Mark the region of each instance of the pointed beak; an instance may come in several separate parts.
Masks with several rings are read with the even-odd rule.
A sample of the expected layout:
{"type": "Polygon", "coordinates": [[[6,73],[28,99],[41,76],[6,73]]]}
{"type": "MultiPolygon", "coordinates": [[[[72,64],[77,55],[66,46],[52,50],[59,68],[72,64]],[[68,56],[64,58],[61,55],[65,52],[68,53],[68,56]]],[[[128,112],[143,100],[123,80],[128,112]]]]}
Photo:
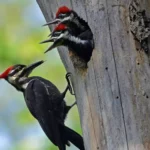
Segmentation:
{"type": "Polygon", "coordinates": [[[52,38],[55,32],[55,30],[53,30],[48,36],[48,37],[52,36],[52,38]]]}
{"type": "Polygon", "coordinates": [[[57,39],[53,37],[50,38],[50,39],[42,41],[42,42],[39,43],[41,44],[51,42],[53,42],[57,39]]]}
{"type": "Polygon", "coordinates": [[[53,33],[51,33],[47,36],[49,37],[52,36],[53,33]]]}
{"type": "Polygon", "coordinates": [[[56,19],[43,25],[44,26],[45,26],[58,23],[59,21],[60,23],[60,19],[56,19]]]}
{"type": "Polygon", "coordinates": [[[59,39],[55,41],[44,53],[46,53],[51,50],[57,47],[62,45],[62,40],[59,39]]]}
{"type": "Polygon", "coordinates": [[[24,77],[22,76],[27,77],[28,77],[34,69],[44,63],[43,59],[42,61],[39,61],[32,64],[26,67],[25,68],[20,75],[20,77],[24,77]]]}

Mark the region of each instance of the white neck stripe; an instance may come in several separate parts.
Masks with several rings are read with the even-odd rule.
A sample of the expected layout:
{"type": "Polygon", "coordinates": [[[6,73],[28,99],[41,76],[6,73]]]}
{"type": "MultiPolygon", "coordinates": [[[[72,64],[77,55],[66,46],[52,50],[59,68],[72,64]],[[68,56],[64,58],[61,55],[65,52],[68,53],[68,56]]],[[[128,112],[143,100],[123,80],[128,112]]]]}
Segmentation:
{"type": "Polygon", "coordinates": [[[78,44],[82,43],[80,44],[84,44],[88,41],[85,40],[81,40],[80,38],[74,36],[70,36],[68,39],[71,41],[77,43],[78,44]]]}

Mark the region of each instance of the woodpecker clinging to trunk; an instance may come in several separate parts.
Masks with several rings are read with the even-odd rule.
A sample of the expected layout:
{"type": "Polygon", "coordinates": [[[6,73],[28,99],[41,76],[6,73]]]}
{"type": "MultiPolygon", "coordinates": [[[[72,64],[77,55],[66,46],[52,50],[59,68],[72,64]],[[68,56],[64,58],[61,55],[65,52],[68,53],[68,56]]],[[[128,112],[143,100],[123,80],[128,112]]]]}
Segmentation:
{"type": "Polygon", "coordinates": [[[51,35],[51,38],[40,43],[54,42],[53,43],[46,51],[47,52],[59,46],[67,46],[69,51],[71,52],[71,56],[74,66],[78,68],[86,68],[87,66],[87,64],[91,57],[94,46],[93,37],[92,39],[91,32],[88,30],[77,36],[74,35],[74,31],[73,33],[72,30],[63,24],[58,24],[60,25],[57,25],[51,35]]]}
{"type": "MultiPolygon", "coordinates": [[[[64,125],[64,121],[67,114],[70,109],[75,103],[71,106],[67,106],[64,100],[66,93],[70,87],[70,82],[67,87],[63,93],[60,93],[56,86],[49,81],[43,78],[37,76],[33,77],[28,77],[32,71],[34,69],[43,63],[43,61],[39,61],[28,66],[19,64],[10,67],[0,75],[0,79],[4,79],[7,81],[19,91],[23,93],[27,106],[32,115],[37,119],[40,125],[47,136],[55,145],[59,147],[59,150],[66,150],[66,145],[69,145],[69,142],[73,143],[73,144],[81,150],[84,150],[83,140],[81,136],[77,133],[64,125]]],[[[68,77],[69,75],[68,73],[66,76],[68,82],[69,82],[68,77]]]]}
{"type": "Polygon", "coordinates": [[[58,24],[62,23],[64,24],[73,31],[74,31],[74,35],[77,36],[84,32],[86,32],[88,29],[88,32],[91,32],[91,38],[93,38],[93,35],[89,26],[88,23],[79,16],[78,15],[76,12],[65,6],[61,6],[61,8],[60,6],[58,10],[57,10],[55,19],[53,21],[49,22],[43,26],[59,23],[58,24]]]}

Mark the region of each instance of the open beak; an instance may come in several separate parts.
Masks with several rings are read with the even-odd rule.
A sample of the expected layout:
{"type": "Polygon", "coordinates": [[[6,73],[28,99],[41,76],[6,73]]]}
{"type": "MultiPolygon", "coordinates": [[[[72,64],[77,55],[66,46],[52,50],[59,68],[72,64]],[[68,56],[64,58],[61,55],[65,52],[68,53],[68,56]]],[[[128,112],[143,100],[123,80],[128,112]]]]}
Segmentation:
{"type": "Polygon", "coordinates": [[[55,37],[51,37],[50,39],[42,41],[42,42],[39,43],[41,44],[51,42],[56,42],[54,41],[58,39],[55,37]]]}
{"type": "Polygon", "coordinates": [[[20,77],[28,77],[34,69],[44,63],[44,61],[42,60],[37,62],[36,62],[26,67],[25,68],[20,75],[20,77]]]}
{"type": "Polygon", "coordinates": [[[55,41],[44,53],[46,53],[51,50],[57,47],[62,45],[62,40],[59,39],[55,41]]]}
{"type": "Polygon", "coordinates": [[[53,33],[51,33],[47,36],[49,37],[52,36],[53,33]]]}
{"type": "Polygon", "coordinates": [[[49,37],[54,35],[55,31],[54,29],[48,36],[49,37]]]}
{"type": "Polygon", "coordinates": [[[45,26],[58,23],[60,22],[60,19],[56,19],[43,25],[44,26],[45,26]]]}
{"type": "Polygon", "coordinates": [[[45,40],[39,43],[41,44],[51,42],[55,42],[56,41],[58,37],[53,36],[53,35],[55,31],[52,31],[49,35],[48,37],[52,36],[51,37],[51,38],[47,40],[45,40]]]}

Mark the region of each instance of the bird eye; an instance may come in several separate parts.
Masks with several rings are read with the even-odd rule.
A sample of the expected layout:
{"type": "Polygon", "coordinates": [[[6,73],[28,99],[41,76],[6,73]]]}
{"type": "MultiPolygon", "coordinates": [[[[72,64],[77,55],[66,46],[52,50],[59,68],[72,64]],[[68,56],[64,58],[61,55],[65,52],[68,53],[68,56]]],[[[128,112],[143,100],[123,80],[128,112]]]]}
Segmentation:
{"type": "Polygon", "coordinates": [[[20,66],[18,66],[16,70],[18,71],[23,67],[20,66]]]}
{"type": "Polygon", "coordinates": [[[59,36],[61,32],[56,32],[52,35],[55,36],[59,36]]]}
{"type": "Polygon", "coordinates": [[[13,74],[15,70],[11,70],[9,73],[9,74],[13,74]]]}
{"type": "Polygon", "coordinates": [[[62,19],[63,18],[67,15],[65,14],[59,14],[58,18],[62,19]]]}
{"type": "Polygon", "coordinates": [[[22,70],[23,68],[23,66],[18,66],[15,70],[15,72],[18,72],[22,70]]]}
{"type": "Polygon", "coordinates": [[[15,76],[16,74],[17,73],[21,71],[24,67],[25,66],[16,66],[15,69],[12,70],[9,74],[9,76],[15,76]]]}

